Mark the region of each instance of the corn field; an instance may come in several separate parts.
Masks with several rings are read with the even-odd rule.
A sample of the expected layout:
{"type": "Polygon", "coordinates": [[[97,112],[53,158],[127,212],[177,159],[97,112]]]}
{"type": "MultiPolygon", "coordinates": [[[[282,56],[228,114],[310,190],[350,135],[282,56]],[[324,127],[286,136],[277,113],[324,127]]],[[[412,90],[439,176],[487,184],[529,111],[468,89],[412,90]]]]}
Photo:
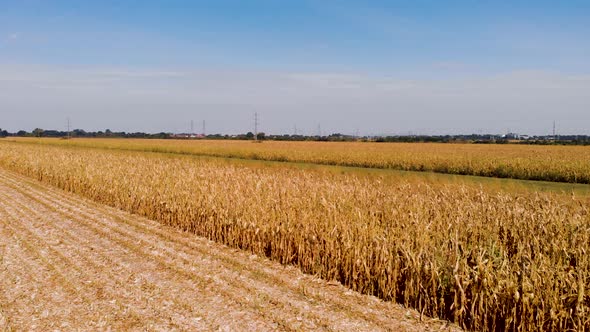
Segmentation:
{"type": "Polygon", "coordinates": [[[451,174],[575,183],[590,183],[590,148],[583,146],[544,146],[522,145],[413,143],[289,142],[268,141],[263,144],[252,144],[248,141],[205,141],[118,139],[78,139],[72,140],[13,138],[21,142],[33,142],[55,145],[68,145],[114,149],[201,155],[259,160],[301,162],[318,164],[417,171],[427,171],[451,174]]]}
{"type": "MultiPolygon", "coordinates": [[[[487,190],[481,186],[458,184],[428,184],[415,180],[401,179],[395,183],[382,181],[379,177],[363,177],[287,168],[237,165],[220,160],[206,160],[184,156],[101,149],[71,148],[49,145],[0,143],[0,166],[103,203],[281,262],[328,280],[337,280],[351,289],[416,308],[425,315],[449,319],[468,329],[488,331],[503,330],[523,331],[534,330],[590,330],[590,200],[586,197],[541,193],[519,193],[487,190]]],[[[328,153],[310,142],[294,146],[302,149],[281,150],[288,145],[266,143],[246,148],[232,143],[227,151],[240,151],[245,157],[254,152],[264,160],[293,153],[293,159],[319,162],[409,168],[425,165],[433,169],[451,158],[442,153],[430,157],[427,152],[435,147],[428,145],[399,154],[407,145],[382,145],[388,152],[376,153],[381,145],[350,145],[353,152],[345,155],[345,148],[327,144],[328,153]]],[[[515,161],[510,171],[517,177],[549,177],[562,180],[590,180],[586,152],[575,156],[569,164],[563,165],[562,159],[578,150],[560,149],[550,150],[547,164],[526,169],[540,159],[524,157],[515,161]]],[[[454,150],[456,161],[447,166],[449,172],[483,173],[497,168],[499,156],[481,162],[461,149],[480,152],[478,146],[435,146],[454,150]],[[454,170],[455,164],[464,167],[454,170]]],[[[126,143],[105,140],[94,143],[98,145],[118,144],[130,149],[159,150],[174,149],[196,153],[213,143],[175,142],[178,147],[166,142],[126,143]]],[[[88,140],[75,144],[92,144],[88,140]]]]}

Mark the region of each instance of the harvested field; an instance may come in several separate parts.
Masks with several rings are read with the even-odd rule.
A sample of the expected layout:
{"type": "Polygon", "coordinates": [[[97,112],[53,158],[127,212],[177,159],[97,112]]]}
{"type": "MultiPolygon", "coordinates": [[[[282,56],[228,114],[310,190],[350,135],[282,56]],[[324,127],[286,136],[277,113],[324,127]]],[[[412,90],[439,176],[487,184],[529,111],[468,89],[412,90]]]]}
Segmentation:
{"type": "Polygon", "coordinates": [[[284,267],[261,258],[228,248],[143,218],[95,203],[4,170],[0,170],[0,330],[122,330],[355,330],[364,331],[407,330],[438,330],[445,327],[445,323],[424,318],[420,323],[420,314],[397,305],[353,292],[335,283],[329,283],[303,274],[293,267],[284,267]]]}

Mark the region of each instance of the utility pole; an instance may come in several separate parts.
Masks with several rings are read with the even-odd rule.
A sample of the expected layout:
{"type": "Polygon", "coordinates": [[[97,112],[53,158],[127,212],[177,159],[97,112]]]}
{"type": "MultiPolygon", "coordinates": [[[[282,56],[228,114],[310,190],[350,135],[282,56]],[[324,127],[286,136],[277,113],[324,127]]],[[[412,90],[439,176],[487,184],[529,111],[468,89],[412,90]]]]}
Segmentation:
{"type": "Polygon", "coordinates": [[[555,119],[553,122],[553,140],[556,141],[556,128],[555,119]]]}
{"type": "Polygon", "coordinates": [[[318,134],[318,138],[321,138],[321,125],[322,124],[318,123],[318,128],[317,126],[318,134]]]}
{"type": "Polygon", "coordinates": [[[294,132],[293,136],[297,136],[297,127],[298,126],[294,125],[294,132]]]}
{"type": "Polygon", "coordinates": [[[202,125],[202,134],[204,138],[206,135],[206,122],[207,121],[203,120],[202,125]]]}
{"type": "Polygon", "coordinates": [[[192,136],[194,132],[194,124],[193,120],[191,120],[190,125],[190,135],[192,136]]]}
{"type": "Polygon", "coordinates": [[[254,136],[255,140],[257,140],[258,132],[258,123],[259,125],[258,118],[258,114],[256,111],[254,114],[254,136]]]}

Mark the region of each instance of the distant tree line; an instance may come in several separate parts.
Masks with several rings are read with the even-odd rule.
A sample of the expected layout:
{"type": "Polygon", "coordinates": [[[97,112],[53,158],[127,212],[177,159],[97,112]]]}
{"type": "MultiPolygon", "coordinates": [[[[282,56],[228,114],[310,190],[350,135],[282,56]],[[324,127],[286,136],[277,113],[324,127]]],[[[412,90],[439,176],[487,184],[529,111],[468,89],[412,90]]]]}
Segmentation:
{"type": "MultiPolygon", "coordinates": [[[[413,143],[421,142],[450,143],[499,144],[564,145],[590,145],[590,136],[586,135],[533,136],[524,138],[513,134],[500,136],[475,134],[465,135],[394,135],[372,136],[357,136],[338,133],[327,135],[292,135],[288,134],[276,135],[269,135],[261,132],[256,135],[256,140],[291,141],[323,141],[344,142],[349,141],[372,142],[390,142],[413,143]]],[[[40,128],[36,128],[30,132],[23,130],[13,133],[0,129],[0,137],[23,137],[84,138],[135,138],[158,139],[204,139],[227,140],[255,140],[255,134],[251,132],[236,135],[220,134],[201,135],[189,134],[175,134],[162,132],[158,133],[130,132],[115,132],[108,129],[104,131],[87,131],[80,129],[76,129],[70,132],[55,130],[44,130],[40,128]]]]}
{"type": "Polygon", "coordinates": [[[108,129],[104,131],[88,132],[81,129],[76,129],[70,132],[54,130],[44,130],[40,128],[36,128],[30,132],[23,130],[21,130],[15,133],[10,133],[5,130],[0,130],[0,137],[6,137],[10,136],[19,137],[51,137],[56,138],[79,137],[85,137],[87,138],[96,137],[129,138],[156,138],[163,139],[170,138],[171,134],[162,132],[153,134],[154,133],[134,132],[114,132],[108,129]]]}

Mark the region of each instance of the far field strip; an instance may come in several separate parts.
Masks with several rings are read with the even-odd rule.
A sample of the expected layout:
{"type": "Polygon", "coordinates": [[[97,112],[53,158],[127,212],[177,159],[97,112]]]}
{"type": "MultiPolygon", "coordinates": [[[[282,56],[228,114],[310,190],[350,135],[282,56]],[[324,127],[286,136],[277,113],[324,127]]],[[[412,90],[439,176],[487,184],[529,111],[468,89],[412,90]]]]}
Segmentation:
{"type": "MultiPolygon", "coordinates": [[[[573,193],[584,196],[590,196],[590,184],[521,179],[515,178],[503,178],[463,174],[454,174],[431,171],[416,171],[374,167],[350,166],[336,165],[306,161],[278,160],[264,160],[242,156],[224,156],[208,153],[165,150],[156,149],[154,150],[135,147],[127,147],[120,145],[93,145],[88,143],[95,139],[85,139],[79,143],[74,140],[65,143],[61,140],[51,139],[5,139],[0,142],[37,145],[41,144],[56,145],[66,148],[77,149],[95,149],[113,151],[121,151],[131,153],[165,155],[188,158],[224,160],[228,162],[246,166],[265,167],[291,167],[306,170],[316,170],[337,173],[343,173],[364,176],[375,176],[397,180],[401,178],[412,178],[431,183],[462,183],[468,185],[483,185],[489,189],[498,188],[503,190],[533,192],[573,193]]],[[[130,139],[123,139],[119,141],[125,141],[130,139]]],[[[419,143],[406,143],[410,144],[421,144],[419,143]]],[[[101,141],[108,141],[108,138],[101,141]]]]}
{"type": "Polygon", "coordinates": [[[301,273],[296,269],[253,256],[162,225],[156,222],[101,205],[0,168],[0,329],[5,330],[122,330],[132,329],[151,330],[216,330],[220,328],[231,330],[294,330],[416,331],[450,329],[445,323],[423,317],[415,311],[351,291],[338,284],[326,282],[301,273]]]}
{"type": "Polygon", "coordinates": [[[448,174],[570,183],[583,183],[590,184],[590,148],[585,146],[530,145],[514,144],[431,143],[389,143],[367,142],[269,141],[254,141],[228,140],[196,140],[112,138],[76,138],[72,139],[11,137],[3,140],[20,142],[66,146],[97,147],[115,150],[155,152],[200,156],[205,156],[252,160],[302,163],[312,164],[408,171],[431,172],[448,174]]]}

